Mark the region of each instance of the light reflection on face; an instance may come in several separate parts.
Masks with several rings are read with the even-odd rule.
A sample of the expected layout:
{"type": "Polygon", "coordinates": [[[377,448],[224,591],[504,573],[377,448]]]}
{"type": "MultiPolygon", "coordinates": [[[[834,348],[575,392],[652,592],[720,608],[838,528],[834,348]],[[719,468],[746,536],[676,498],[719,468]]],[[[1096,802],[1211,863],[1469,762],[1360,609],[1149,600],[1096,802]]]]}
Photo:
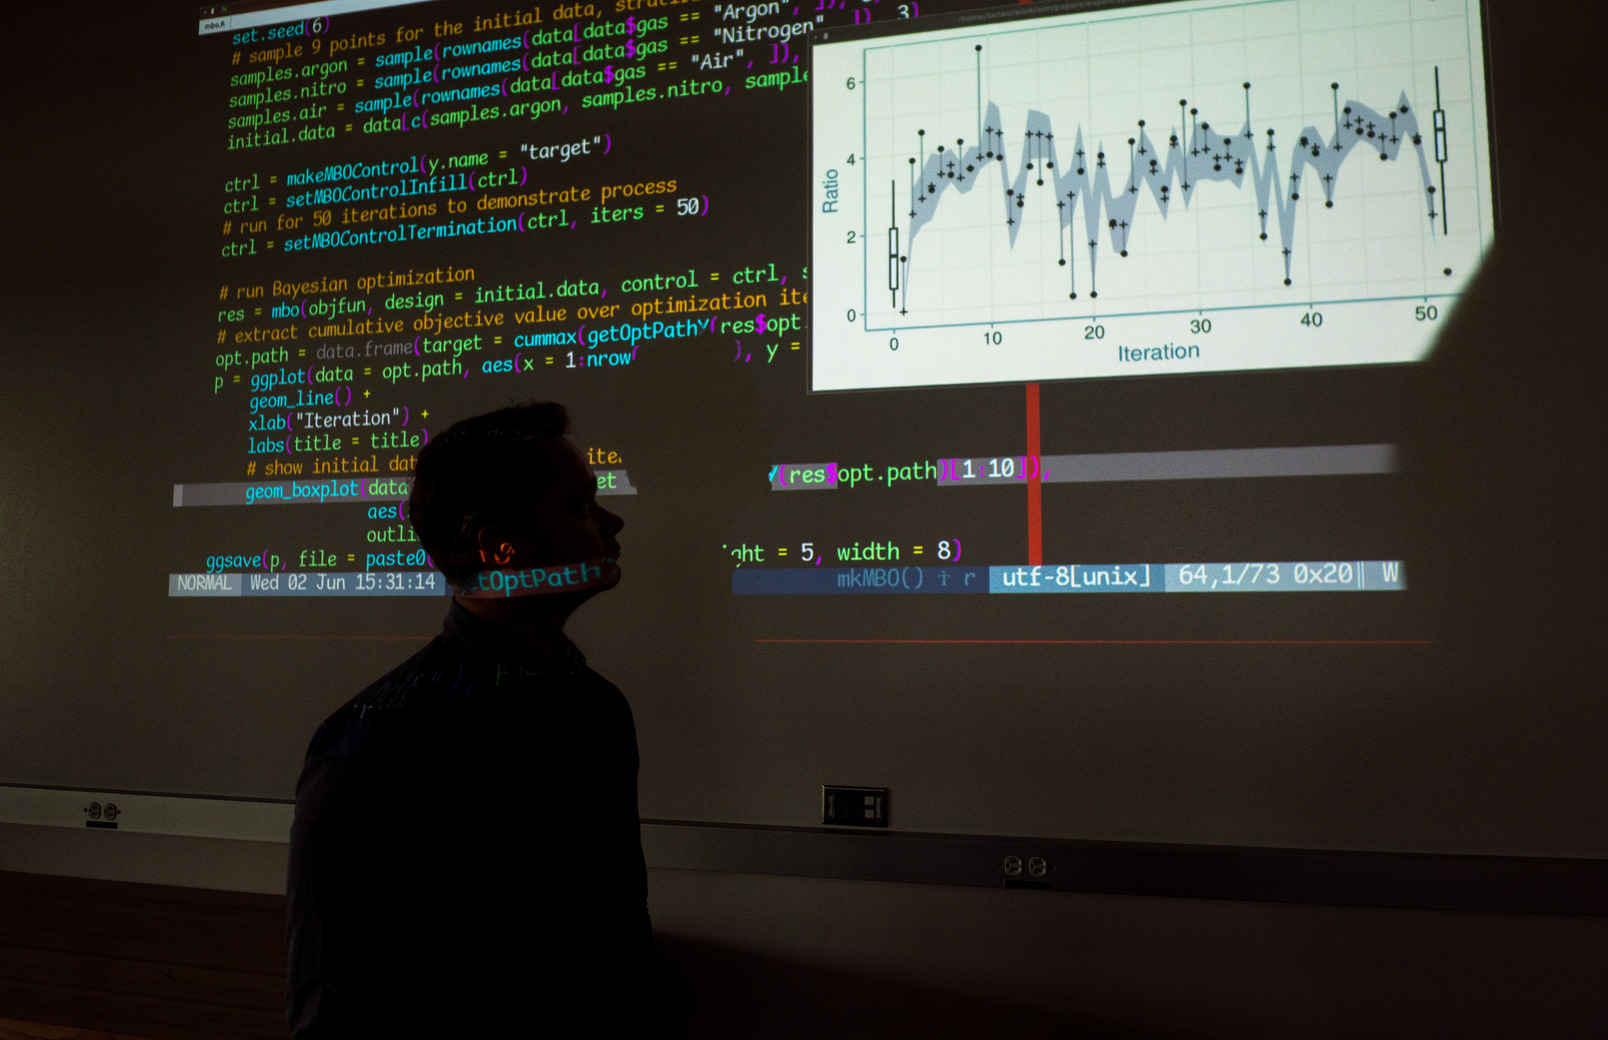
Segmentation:
{"type": "MultiPolygon", "coordinates": [[[[534,495],[522,523],[511,523],[506,527],[488,528],[490,545],[482,545],[488,561],[500,570],[551,571],[579,565],[618,560],[621,550],[618,535],[625,521],[597,502],[597,479],[579,449],[565,437],[531,441],[527,446],[527,468],[521,478],[531,484],[534,495]]],[[[549,588],[539,573],[527,575],[517,594],[530,594],[533,576],[543,591],[568,591],[560,582],[549,588]]],[[[620,579],[617,565],[589,586],[594,589],[611,587],[620,579]]],[[[507,595],[506,582],[500,588],[494,595],[507,595]]]]}

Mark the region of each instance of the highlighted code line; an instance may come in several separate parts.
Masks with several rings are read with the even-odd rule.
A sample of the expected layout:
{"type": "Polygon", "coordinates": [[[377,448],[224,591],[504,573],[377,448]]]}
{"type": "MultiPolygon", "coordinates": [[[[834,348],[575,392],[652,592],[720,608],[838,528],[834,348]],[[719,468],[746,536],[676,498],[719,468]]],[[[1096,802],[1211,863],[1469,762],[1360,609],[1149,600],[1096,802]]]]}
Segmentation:
{"type": "Polygon", "coordinates": [[[911,482],[934,483],[943,487],[977,486],[1039,482],[1047,484],[1392,474],[1398,469],[1394,444],[1360,444],[1293,447],[1054,455],[1029,455],[944,458],[893,465],[822,463],[782,463],[773,465],[768,476],[773,491],[851,488],[863,485],[893,486],[911,482]]]}
{"type": "MultiPolygon", "coordinates": [[[[356,478],[328,480],[198,483],[173,485],[173,507],[251,505],[320,504],[368,501],[399,501],[408,498],[410,481],[402,478],[356,478]]],[[[636,495],[637,491],[624,469],[599,469],[594,471],[598,479],[598,495],[636,495]]]]}
{"type": "Polygon", "coordinates": [[[217,573],[168,574],[168,593],[170,597],[332,596],[440,596],[450,594],[452,590],[441,573],[430,571],[350,571],[346,572],[217,573]]]}
{"type": "Polygon", "coordinates": [[[1406,588],[1400,561],[1323,561],[1270,562],[1006,566],[970,567],[936,566],[751,568],[734,570],[730,577],[734,595],[1174,593],[1365,591],[1399,591],[1406,588]]]}

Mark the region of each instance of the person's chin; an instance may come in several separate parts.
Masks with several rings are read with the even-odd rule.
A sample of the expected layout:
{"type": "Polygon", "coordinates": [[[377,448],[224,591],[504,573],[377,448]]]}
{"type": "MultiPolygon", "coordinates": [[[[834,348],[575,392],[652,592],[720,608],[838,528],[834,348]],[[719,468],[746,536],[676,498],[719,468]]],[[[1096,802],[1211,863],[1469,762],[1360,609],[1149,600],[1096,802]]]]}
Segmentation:
{"type": "Polygon", "coordinates": [[[619,552],[618,545],[605,549],[603,560],[604,573],[592,588],[599,589],[610,589],[617,585],[621,577],[621,572],[618,560],[619,552]]]}

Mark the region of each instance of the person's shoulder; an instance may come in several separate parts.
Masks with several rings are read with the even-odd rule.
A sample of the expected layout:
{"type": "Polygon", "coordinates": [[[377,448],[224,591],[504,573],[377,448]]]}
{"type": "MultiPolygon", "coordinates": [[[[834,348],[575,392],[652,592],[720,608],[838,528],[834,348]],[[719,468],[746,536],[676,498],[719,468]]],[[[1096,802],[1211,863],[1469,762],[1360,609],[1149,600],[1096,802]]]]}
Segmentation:
{"type": "Polygon", "coordinates": [[[397,723],[437,700],[460,684],[463,668],[443,638],[436,637],[409,658],[370,684],[327,717],[314,733],[307,752],[308,759],[345,743],[349,752],[358,752],[370,742],[366,739],[354,740],[358,736],[369,737],[375,730],[389,728],[381,722],[397,723]]]}
{"type": "Polygon", "coordinates": [[[610,680],[593,669],[583,661],[571,676],[574,687],[581,695],[580,699],[589,704],[593,712],[599,712],[622,723],[634,731],[634,719],[632,709],[625,693],[610,680]]]}
{"type": "Polygon", "coordinates": [[[625,702],[625,695],[613,682],[584,663],[576,672],[577,682],[596,690],[603,695],[625,702]]]}

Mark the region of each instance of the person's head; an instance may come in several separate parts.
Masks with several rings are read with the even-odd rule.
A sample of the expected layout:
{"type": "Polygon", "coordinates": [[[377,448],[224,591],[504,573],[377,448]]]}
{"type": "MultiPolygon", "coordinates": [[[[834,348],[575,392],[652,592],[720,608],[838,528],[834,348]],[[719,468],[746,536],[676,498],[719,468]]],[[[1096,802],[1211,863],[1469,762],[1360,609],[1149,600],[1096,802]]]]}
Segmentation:
{"type": "Polygon", "coordinates": [[[540,568],[616,558],[620,550],[616,537],[624,522],[596,502],[596,478],[575,446],[565,437],[570,419],[562,404],[533,402],[509,407],[461,421],[431,439],[418,455],[407,512],[421,545],[457,592],[469,591],[479,572],[492,569],[540,568]]]}

